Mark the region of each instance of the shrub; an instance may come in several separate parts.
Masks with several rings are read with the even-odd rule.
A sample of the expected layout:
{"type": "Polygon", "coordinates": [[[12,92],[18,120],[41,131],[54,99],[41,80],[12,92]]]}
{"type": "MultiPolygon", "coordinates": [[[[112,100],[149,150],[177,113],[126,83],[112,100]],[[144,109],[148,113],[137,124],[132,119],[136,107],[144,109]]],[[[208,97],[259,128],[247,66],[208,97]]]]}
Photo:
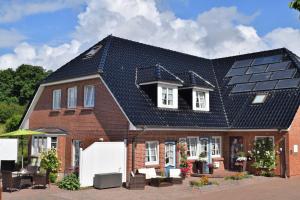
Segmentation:
{"type": "Polygon", "coordinates": [[[4,123],[10,118],[14,116],[12,115],[21,115],[24,111],[24,107],[13,103],[10,103],[0,102],[0,123],[4,123]]]}
{"type": "Polygon", "coordinates": [[[223,179],[228,180],[240,180],[250,178],[252,178],[252,176],[246,173],[236,173],[236,174],[229,176],[227,176],[223,179]]]}
{"type": "Polygon", "coordinates": [[[17,130],[19,126],[19,124],[21,120],[22,116],[20,115],[14,115],[6,121],[5,126],[6,132],[9,132],[17,130]]]}
{"type": "Polygon", "coordinates": [[[41,153],[41,167],[50,172],[57,173],[59,169],[60,165],[60,162],[57,156],[56,150],[54,149],[50,149],[52,150],[46,151],[41,153]]]}
{"type": "Polygon", "coordinates": [[[49,175],[49,179],[51,183],[55,183],[58,177],[58,174],[54,172],[51,172],[49,175]]]}
{"type": "Polygon", "coordinates": [[[219,185],[219,183],[215,181],[210,181],[208,177],[206,176],[201,177],[199,180],[190,181],[190,186],[197,187],[201,187],[209,185],[219,185]]]}
{"type": "Polygon", "coordinates": [[[260,175],[272,174],[276,166],[276,159],[275,148],[273,142],[274,141],[270,138],[262,138],[264,139],[260,139],[255,142],[254,143],[254,147],[252,151],[252,156],[254,159],[254,163],[251,165],[254,167],[259,171],[260,175]]]}
{"type": "Polygon", "coordinates": [[[63,178],[63,179],[60,183],[59,181],[58,187],[62,189],[69,190],[79,190],[80,188],[80,183],[78,178],[75,174],[71,174],[67,176],[63,178]]]}

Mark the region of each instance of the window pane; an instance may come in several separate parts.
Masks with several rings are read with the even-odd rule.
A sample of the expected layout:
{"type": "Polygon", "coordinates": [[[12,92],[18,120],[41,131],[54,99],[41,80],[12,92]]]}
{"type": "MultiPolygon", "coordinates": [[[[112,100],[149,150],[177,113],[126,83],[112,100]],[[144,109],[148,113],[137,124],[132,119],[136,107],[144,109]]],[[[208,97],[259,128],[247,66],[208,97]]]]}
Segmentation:
{"type": "Polygon", "coordinates": [[[53,90],[53,109],[60,109],[61,101],[61,90],[53,90]]]}
{"type": "Polygon", "coordinates": [[[84,103],[85,107],[94,107],[95,95],[95,87],[93,86],[85,86],[84,93],[84,103]]]}

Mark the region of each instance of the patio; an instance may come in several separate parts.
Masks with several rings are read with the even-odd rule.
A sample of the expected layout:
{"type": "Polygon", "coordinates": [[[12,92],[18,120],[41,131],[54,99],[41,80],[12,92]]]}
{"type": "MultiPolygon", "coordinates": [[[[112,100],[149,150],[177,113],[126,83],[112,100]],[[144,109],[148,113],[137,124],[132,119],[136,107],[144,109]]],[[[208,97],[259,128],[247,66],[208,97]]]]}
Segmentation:
{"type": "Polygon", "coordinates": [[[300,177],[288,179],[276,178],[255,177],[236,182],[237,181],[226,181],[223,179],[215,179],[221,184],[218,186],[207,186],[201,189],[194,189],[189,186],[189,181],[197,179],[198,178],[192,177],[184,181],[183,185],[174,185],[170,187],[159,188],[147,186],[144,190],[128,190],[123,188],[119,188],[100,190],[89,188],[74,192],[62,190],[53,185],[50,188],[45,190],[35,189],[24,189],[18,192],[8,193],[3,193],[3,199],[8,200],[19,200],[23,199],[32,200],[37,200],[41,199],[45,200],[68,199],[113,199],[141,199],[145,200],[168,199],[192,199],[201,197],[209,200],[220,199],[235,199],[252,200],[254,195],[256,200],[265,199],[270,199],[274,200],[284,199],[295,200],[300,198],[299,188],[300,182],[300,177]]]}

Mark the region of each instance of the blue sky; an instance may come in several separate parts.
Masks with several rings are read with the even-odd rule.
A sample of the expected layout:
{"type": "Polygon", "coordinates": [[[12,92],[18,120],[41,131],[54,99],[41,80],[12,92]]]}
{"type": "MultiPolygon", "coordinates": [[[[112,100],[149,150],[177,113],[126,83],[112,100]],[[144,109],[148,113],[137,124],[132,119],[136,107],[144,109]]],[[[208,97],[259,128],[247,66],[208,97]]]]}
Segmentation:
{"type": "Polygon", "coordinates": [[[0,68],[15,67],[22,63],[42,65],[48,68],[55,69],[110,33],[115,35],[138,41],[205,57],[218,57],[285,46],[295,52],[300,53],[299,47],[292,41],[300,38],[300,26],[299,13],[288,8],[288,0],[242,0],[152,0],[144,1],[130,0],[124,1],[118,0],[114,1],[102,0],[19,0],[12,1],[0,0],[0,68]]]}

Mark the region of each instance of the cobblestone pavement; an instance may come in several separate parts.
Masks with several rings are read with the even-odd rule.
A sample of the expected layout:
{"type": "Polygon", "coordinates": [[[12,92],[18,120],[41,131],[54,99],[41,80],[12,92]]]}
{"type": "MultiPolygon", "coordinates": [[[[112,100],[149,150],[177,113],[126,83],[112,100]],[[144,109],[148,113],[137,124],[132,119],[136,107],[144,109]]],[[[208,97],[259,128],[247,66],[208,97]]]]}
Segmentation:
{"type": "Polygon", "coordinates": [[[140,191],[128,190],[124,188],[117,188],[101,190],[91,189],[85,189],[78,191],[69,191],[61,190],[54,185],[47,189],[24,189],[20,191],[11,193],[3,192],[3,200],[84,200],[100,200],[111,200],[115,199],[122,200],[171,200],[201,199],[210,200],[259,200],[280,200],[284,199],[289,200],[300,200],[300,177],[288,179],[276,178],[254,177],[250,179],[239,181],[225,181],[222,179],[215,179],[221,184],[218,186],[207,186],[202,189],[191,188],[188,183],[192,178],[184,181],[184,184],[161,188],[158,188],[147,186],[145,190],[140,191]]]}

